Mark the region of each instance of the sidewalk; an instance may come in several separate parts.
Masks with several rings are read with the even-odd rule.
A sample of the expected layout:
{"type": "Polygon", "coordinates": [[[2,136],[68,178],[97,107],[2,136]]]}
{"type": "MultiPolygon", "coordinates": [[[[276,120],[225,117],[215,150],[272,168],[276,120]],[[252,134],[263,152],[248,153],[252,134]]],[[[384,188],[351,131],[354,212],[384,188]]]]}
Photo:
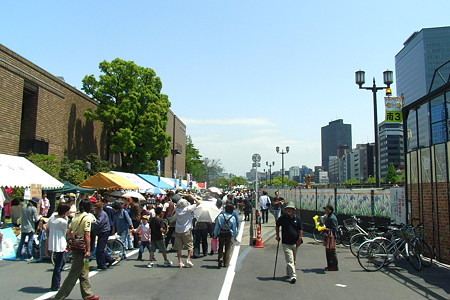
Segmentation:
{"type": "Polygon", "coordinates": [[[275,280],[273,278],[274,267],[277,244],[275,237],[275,226],[274,217],[270,214],[268,223],[262,225],[262,232],[264,248],[258,249],[249,246],[249,223],[247,223],[242,240],[242,245],[236,268],[236,273],[229,299],[248,299],[273,297],[284,299],[294,296],[300,299],[325,299],[329,298],[346,300],[351,299],[371,298],[384,299],[449,299],[450,287],[450,269],[433,264],[431,268],[424,268],[420,271],[415,271],[407,261],[400,261],[377,272],[368,272],[362,269],[357,260],[348,249],[342,246],[338,246],[339,272],[327,272],[323,269],[326,265],[324,246],[314,241],[309,233],[304,233],[304,243],[300,246],[297,256],[297,270],[298,280],[296,284],[289,284],[284,277],[286,264],[280,244],[275,280]]]}

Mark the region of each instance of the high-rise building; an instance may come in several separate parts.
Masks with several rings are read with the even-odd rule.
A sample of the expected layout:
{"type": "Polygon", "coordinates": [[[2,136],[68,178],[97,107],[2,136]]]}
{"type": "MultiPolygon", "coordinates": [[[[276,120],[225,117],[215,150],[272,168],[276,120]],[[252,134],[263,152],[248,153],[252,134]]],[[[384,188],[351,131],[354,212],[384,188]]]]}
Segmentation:
{"type": "Polygon", "coordinates": [[[351,128],[351,124],[344,124],[342,119],[337,119],[339,120],[332,121],[327,125],[321,128],[321,140],[322,162],[323,170],[328,171],[329,169],[329,162],[330,156],[333,157],[338,155],[339,149],[343,146],[348,146],[350,149],[352,144],[351,128]]]}
{"type": "Polygon", "coordinates": [[[387,171],[390,164],[392,163],[396,169],[403,169],[405,165],[404,157],[403,132],[402,123],[395,123],[383,122],[379,124],[380,156],[381,179],[386,178],[387,171]]]}
{"type": "MultiPolygon", "coordinates": [[[[432,79],[436,69],[450,59],[450,26],[445,27],[433,28],[426,28],[414,33],[404,42],[403,47],[395,57],[396,81],[397,95],[403,94],[405,101],[405,105],[412,103],[429,92],[432,79]]],[[[443,70],[443,74],[449,74],[443,70]]]]}
{"type": "Polygon", "coordinates": [[[300,170],[301,170],[299,166],[293,166],[289,168],[289,179],[297,182],[301,182],[301,179],[300,174],[301,176],[300,170]]]}

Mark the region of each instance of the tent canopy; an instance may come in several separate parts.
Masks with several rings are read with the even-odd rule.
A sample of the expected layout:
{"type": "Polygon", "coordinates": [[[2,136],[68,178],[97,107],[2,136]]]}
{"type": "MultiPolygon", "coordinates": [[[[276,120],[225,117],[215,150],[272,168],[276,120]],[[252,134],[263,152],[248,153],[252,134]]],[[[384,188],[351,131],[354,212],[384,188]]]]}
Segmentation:
{"type": "Polygon", "coordinates": [[[161,177],[161,181],[158,181],[158,176],[154,175],[142,174],[137,174],[137,175],[151,184],[159,188],[166,189],[172,189],[174,188],[173,184],[171,185],[168,184],[163,181],[163,177],[161,177]]]}
{"type": "Polygon", "coordinates": [[[87,193],[91,193],[95,191],[95,189],[85,188],[80,187],[73,184],[69,182],[65,181],[63,181],[64,186],[61,188],[55,190],[53,189],[43,189],[53,193],[64,193],[62,194],[69,193],[82,193],[80,194],[87,193]]]}
{"type": "Polygon", "coordinates": [[[118,175],[109,173],[105,173],[99,172],[78,185],[81,187],[96,189],[115,189],[134,190],[138,190],[138,186],[137,186],[129,181],[118,175]]]}
{"type": "Polygon", "coordinates": [[[154,186],[145,180],[135,174],[131,173],[121,172],[115,171],[111,171],[107,173],[109,173],[118,175],[138,186],[140,194],[141,193],[145,193],[145,191],[149,189],[154,187],[154,186]]]}
{"type": "Polygon", "coordinates": [[[27,159],[23,157],[0,154],[0,186],[19,187],[25,188],[31,186],[31,184],[40,184],[42,188],[53,189],[63,187],[63,184],[27,159]]]}

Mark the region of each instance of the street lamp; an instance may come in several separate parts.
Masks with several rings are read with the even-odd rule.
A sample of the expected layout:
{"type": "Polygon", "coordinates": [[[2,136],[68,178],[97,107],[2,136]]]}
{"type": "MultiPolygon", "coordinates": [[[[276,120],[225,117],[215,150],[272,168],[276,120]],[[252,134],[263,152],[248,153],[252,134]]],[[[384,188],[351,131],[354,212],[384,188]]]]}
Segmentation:
{"type": "Polygon", "coordinates": [[[374,174],[376,181],[376,187],[380,187],[380,174],[379,151],[379,140],[378,131],[377,108],[377,99],[376,95],[378,90],[386,89],[386,95],[390,96],[392,92],[390,86],[393,82],[393,72],[388,70],[383,72],[383,76],[385,87],[377,87],[375,82],[375,78],[373,78],[373,87],[362,87],[365,82],[365,72],[360,70],[355,72],[355,82],[359,87],[360,89],[371,90],[373,94],[374,119],[375,146],[375,167],[374,174]]]}
{"type": "Polygon", "coordinates": [[[282,149],[280,153],[280,147],[277,146],[276,148],[276,152],[280,154],[281,154],[282,158],[282,186],[284,189],[284,172],[285,174],[284,169],[284,155],[288,153],[289,151],[289,146],[286,146],[285,150],[282,149]]]}
{"type": "Polygon", "coordinates": [[[270,164],[267,160],[266,162],[266,166],[270,167],[269,168],[269,173],[270,187],[272,184],[272,178],[271,167],[274,166],[275,162],[274,161],[270,164]]]}

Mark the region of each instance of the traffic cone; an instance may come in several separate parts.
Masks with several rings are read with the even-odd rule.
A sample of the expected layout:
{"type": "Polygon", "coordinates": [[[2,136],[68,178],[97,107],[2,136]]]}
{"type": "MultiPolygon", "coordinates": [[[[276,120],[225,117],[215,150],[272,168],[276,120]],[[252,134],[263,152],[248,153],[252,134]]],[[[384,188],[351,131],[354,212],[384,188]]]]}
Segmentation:
{"type": "Polygon", "coordinates": [[[259,224],[257,227],[257,231],[256,240],[254,244],[254,248],[264,248],[263,244],[262,243],[261,228],[259,224]]]}

